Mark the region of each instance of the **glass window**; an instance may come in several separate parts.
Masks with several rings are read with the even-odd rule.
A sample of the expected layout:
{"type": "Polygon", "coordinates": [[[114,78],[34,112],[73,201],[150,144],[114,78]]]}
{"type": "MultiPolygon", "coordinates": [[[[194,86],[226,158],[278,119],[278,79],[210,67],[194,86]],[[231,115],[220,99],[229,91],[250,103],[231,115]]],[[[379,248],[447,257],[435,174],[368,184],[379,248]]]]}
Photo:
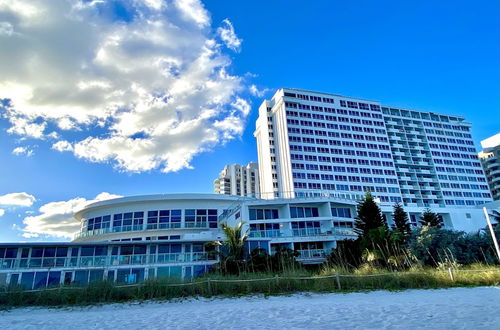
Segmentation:
{"type": "Polygon", "coordinates": [[[60,284],[61,276],[61,272],[49,272],[48,277],[48,286],[57,286],[60,284]]]}
{"type": "Polygon", "coordinates": [[[58,247],[57,249],[56,256],[59,257],[65,257],[67,256],[68,248],[66,247],[58,247]]]}
{"type": "Polygon", "coordinates": [[[5,258],[15,258],[17,257],[17,253],[18,249],[16,248],[7,248],[5,251],[5,258]]]}
{"type": "Polygon", "coordinates": [[[31,290],[32,289],[33,281],[35,274],[34,272],[25,272],[21,274],[21,283],[20,283],[23,288],[27,290],[31,290]]]}
{"type": "Polygon", "coordinates": [[[89,271],[87,270],[77,270],[79,271],[75,271],[75,278],[74,280],[75,284],[82,286],[84,286],[88,284],[88,275],[89,271]]]}
{"type": "Polygon", "coordinates": [[[81,256],[93,256],[94,254],[94,247],[82,247],[81,250],[81,256]]]}
{"type": "Polygon", "coordinates": [[[34,284],[33,288],[36,289],[42,288],[46,287],[48,279],[48,272],[36,272],[34,282],[34,284]]]}
{"type": "Polygon", "coordinates": [[[137,245],[135,246],[134,247],[134,253],[135,255],[142,254],[146,254],[146,245],[137,245]]]}
{"type": "Polygon", "coordinates": [[[41,248],[32,248],[32,250],[31,257],[34,258],[41,258],[43,255],[43,250],[45,249],[41,248]]]}
{"type": "Polygon", "coordinates": [[[104,274],[104,270],[100,269],[96,269],[98,270],[90,270],[89,277],[89,282],[100,281],[104,280],[103,279],[104,274]]]}
{"type": "Polygon", "coordinates": [[[44,257],[55,257],[56,249],[57,248],[48,247],[46,249],[45,247],[44,253],[44,257]]]}

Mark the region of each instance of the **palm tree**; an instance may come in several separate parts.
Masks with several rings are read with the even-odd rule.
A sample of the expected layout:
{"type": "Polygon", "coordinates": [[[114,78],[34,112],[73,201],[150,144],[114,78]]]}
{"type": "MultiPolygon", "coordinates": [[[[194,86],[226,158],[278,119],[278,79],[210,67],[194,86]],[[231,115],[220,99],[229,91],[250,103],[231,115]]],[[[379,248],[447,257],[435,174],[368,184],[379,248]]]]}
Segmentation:
{"type": "Polygon", "coordinates": [[[226,222],[221,224],[222,229],[226,237],[224,244],[228,249],[227,253],[227,257],[231,258],[236,261],[243,261],[244,259],[245,243],[248,237],[248,229],[243,233],[243,228],[244,222],[238,222],[235,227],[231,227],[226,222]]]}
{"type": "Polygon", "coordinates": [[[214,245],[219,245],[219,250],[218,254],[220,258],[220,270],[225,273],[239,274],[243,268],[245,262],[244,258],[245,254],[245,243],[248,237],[248,228],[245,232],[243,229],[244,222],[238,222],[234,228],[225,223],[221,223],[221,227],[225,236],[225,240],[221,242],[214,242],[214,245]]]}

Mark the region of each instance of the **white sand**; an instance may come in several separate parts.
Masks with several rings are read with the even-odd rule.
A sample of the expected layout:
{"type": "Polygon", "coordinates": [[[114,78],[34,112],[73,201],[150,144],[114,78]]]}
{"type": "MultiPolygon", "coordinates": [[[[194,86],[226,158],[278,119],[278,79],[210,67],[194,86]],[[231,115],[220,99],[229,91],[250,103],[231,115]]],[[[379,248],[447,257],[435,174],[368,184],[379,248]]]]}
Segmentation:
{"type": "Polygon", "coordinates": [[[438,290],[412,290],[394,293],[395,292],[378,291],[367,293],[333,294],[299,294],[291,296],[269,297],[253,297],[218,299],[193,299],[177,302],[158,302],[113,304],[92,307],[59,309],[29,308],[15,309],[0,313],[0,329],[63,329],[67,330],[88,329],[280,329],[500,329],[500,287],[481,287],[477,288],[461,288],[438,290]]]}

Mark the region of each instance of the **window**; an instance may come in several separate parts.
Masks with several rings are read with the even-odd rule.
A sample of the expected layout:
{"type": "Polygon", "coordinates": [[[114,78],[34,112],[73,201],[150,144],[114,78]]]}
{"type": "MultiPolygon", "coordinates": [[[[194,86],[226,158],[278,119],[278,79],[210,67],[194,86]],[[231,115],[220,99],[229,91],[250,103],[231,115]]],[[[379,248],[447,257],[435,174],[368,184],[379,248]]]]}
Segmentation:
{"type": "Polygon", "coordinates": [[[331,208],[332,216],[337,217],[347,218],[351,218],[351,210],[348,208],[331,208]]]}
{"type": "Polygon", "coordinates": [[[295,218],[314,217],[319,217],[319,213],[318,208],[314,207],[297,207],[291,206],[290,209],[291,218],[295,218]]]}
{"type": "Polygon", "coordinates": [[[252,220],[262,220],[273,219],[277,219],[279,218],[279,214],[278,209],[249,209],[249,219],[252,220]]]}
{"type": "Polygon", "coordinates": [[[217,209],[185,209],[185,224],[186,228],[202,227],[203,228],[217,228],[217,209]]]}
{"type": "Polygon", "coordinates": [[[156,210],[154,211],[148,211],[147,225],[147,229],[155,229],[176,228],[181,228],[181,210],[156,210]]]}

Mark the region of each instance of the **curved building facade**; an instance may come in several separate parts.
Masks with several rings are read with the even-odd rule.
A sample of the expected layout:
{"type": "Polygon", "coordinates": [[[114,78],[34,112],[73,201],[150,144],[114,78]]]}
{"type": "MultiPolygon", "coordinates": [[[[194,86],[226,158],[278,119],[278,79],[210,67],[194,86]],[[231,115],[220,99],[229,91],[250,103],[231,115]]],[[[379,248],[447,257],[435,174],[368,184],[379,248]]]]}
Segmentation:
{"type": "Polygon", "coordinates": [[[285,247],[296,250],[300,253],[298,260],[305,263],[321,263],[338,240],[354,237],[353,220],[356,202],[327,196],[291,199],[262,199],[214,194],[172,194],[125,197],[90,204],[75,214],[75,221],[80,221],[81,227],[72,242],[42,243],[0,243],[0,285],[20,285],[27,289],[34,289],[63,284],[85,285],[90,282],[104,279],[120,283],[139,283],[148,278],[161,277],[175,277],[187,280],[207,272],[217,261],[212,245],[206,243],[224,239],[220,224],[224,222],[233,225],[242,220],[249,231],[247,250],[262,248],[271,253],[278,247],[285,247]]]}
{"type": "MultiPolygon", "coordinates": [[[[92,281],[105,280],[126,284],[139,283],[148,278],[173,277],[188,280],[209,271],[218,260],[213,245],[206,243],[225,239],[220,225],[225,222],[232,226],[241,221],[249,233],[246,251],[261,248],[272,254],[278,248],[285,247],[299,252],[298,261],[304,263],[322,263],[339,240],[355,238],[353,229],[357,202],[351,196],[313,193],[309,195],[303,194],[287,199],[278,197],[264,199],[215,194],[177,194],[124,197],[90,204],[75,214],[75,221],[80,221],[81,227],[72,242],[18,243],[0,243],[0,285],[20,285],[26,289],[36,289],[64,284],[85,285],[92,281]]],[[[480,208],[457,214],[451,210],[441,209],[437,212],[442,216],[445,227],[461,230],[474,231],[483,227],[480,208]]],[[[390,225],[391,207],[382,206],[382,210],[390,225]]]]}

